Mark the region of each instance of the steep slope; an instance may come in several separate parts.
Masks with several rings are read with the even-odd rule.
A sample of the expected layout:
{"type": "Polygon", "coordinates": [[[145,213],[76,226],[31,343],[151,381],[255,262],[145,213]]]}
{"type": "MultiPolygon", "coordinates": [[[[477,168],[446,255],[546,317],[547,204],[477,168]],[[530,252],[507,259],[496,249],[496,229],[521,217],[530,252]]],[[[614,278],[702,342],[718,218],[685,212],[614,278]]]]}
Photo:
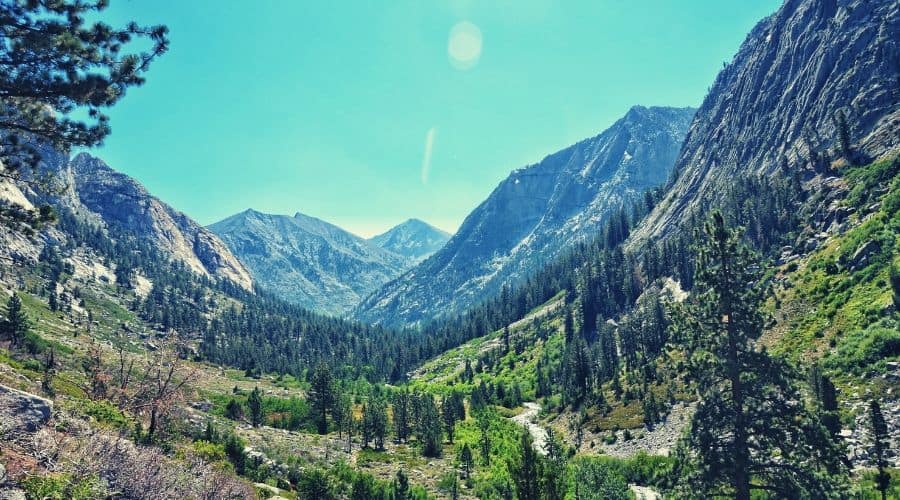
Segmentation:
{"type": "Polygon", "coordinates": [[[257,283],[284,299],[318,311],[339,314],[347,311],[372,290],[400,274],[407,266],[407,260],[327,222],[298,213],[294,216],[264,214],[253,210],[247,210],[209,226],[248,267],[257,283]]]}
{"type": "Polygon", "coordinates": [[[574,243],[595,235],[608,215],[619,207],[633,203],[643,191],[665,182],[669,174],[695,110],[637,106],[601,134],[546,157],[541,162],[515,171],[495,189],[491,195],[467,217],[460,229],[442,249],[421,264],[366,299],[354,312],[357,319],[388,324],[412,323],[466,308],[498,291],[502,286],[525,277],[574,243]]]}
{"type": "Polygon", "coordinates": [[[441,248],[450,238],[450,234],[418,219],[410,219],[383,233],[370,238],[369,241],[379,247],[416,261],[423,260],[441,248]]]}
{"type": "Polygon", "coordinates": [[[721,71],[697,114],[675,167],[677,180],[648,220],[634,233],[630,247],[637,250],[649,239],[670,237],[684,221],[705,204],[702,200],[714,200],[737,173],[770,174],[784,168],[807,175],[827,169],[832,160],[844,155],[860,162],[900,148],[900,15],[900,3],[893,0],[788,0],[776,13],[760,22],[750,33],[731,63],[721,71]]]}
{"type": "MultiPolygon", "coordinates": [[[[253,283],[249,272],[217,236],[151,194],[136,180],[111,168],[100,159],[82,152],[73,158],[43,146],[40,150],[42,158],[39,175],[51,174],[53,189],[45,189],[42,184],[6,183],[0,190],[0,197],[13,203],[27,207],[42,204],[49,204],[57,209],[70,211],[83,221],[102,228],[114,241],[121,236],[140,238],[170,258],[179,261],[196,274],[217,279],[227,279],[248,290],[252,288],[253,283]]],[[[37,258],[41,245],[39,241],[23,237],[14,231],[3,235],[6,257],[33,261],[37,258]]],[[[52,225],[45,230],[43,237],[54,241],[62,238],[52,225]]]]}
{"type": "Polygon", "coordinates": [[[247,289],[252,288],[252,280],[249,272],[216,235],[198,224],[183,213],[174,209],[149,193],[140,183],[126,175],[115,171],[98,158],[83,153],[76,156],[68,166],[73,183],[74,195],[82,206],[99,217],[109,226],[129,233],[152,242],[162,251],[181,261],[197,274],[228,279],[247,289]]]}

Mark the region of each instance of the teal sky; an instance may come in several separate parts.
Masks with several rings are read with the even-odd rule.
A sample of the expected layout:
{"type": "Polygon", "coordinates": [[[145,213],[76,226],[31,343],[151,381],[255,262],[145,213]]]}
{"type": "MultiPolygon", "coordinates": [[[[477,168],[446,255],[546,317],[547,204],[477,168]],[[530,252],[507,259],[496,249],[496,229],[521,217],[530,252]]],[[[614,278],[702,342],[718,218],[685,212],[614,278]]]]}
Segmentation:
{"type": "Polygon", "coordinates": [[[132,18],[143,24],[166,23],[171,29],[172,50],[153,66],[146,85],[133,91],[111,112],[113,133],[96,153],[114,167],[137,178],[159,197],[206,225],[250,207],[266,212],[292,214],[298,211],[327,220],[366,237],[414,216],[452,232],[510,171],[605,129],[632,105],[698,106],[724,61],[729,61],[752,26],[779,6],[776,0],[596,0],[551,2],[542,0],[357,1],[114,0],[106,19],[115,24],[132,18]]]}

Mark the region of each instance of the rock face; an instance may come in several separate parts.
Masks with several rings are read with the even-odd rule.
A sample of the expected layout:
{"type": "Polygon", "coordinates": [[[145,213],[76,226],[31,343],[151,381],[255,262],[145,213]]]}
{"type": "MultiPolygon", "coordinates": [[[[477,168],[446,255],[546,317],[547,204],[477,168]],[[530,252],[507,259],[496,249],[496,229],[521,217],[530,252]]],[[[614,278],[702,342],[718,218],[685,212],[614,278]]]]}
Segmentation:
{"type": "Polygon", "coordinates": [[[524,278],[574,243],[595,236],[610,212],[634,201],[644,190],[663,184],[668,177],[694,113],[693,109],[634,107],[621,119],[601,134],[546,157],[541,162],[515,171],[495,189],[491,195],[467,217],[460,229],[443,248],[419,265],[367,298],[353,313],[357,319],[391,325],[407,324],[462,310],[497,292],[503,285],[524,278]]]}
{"type": "Polygon", "coordinates": [[[38,396],[0,385],[0,430],[7,432],[34,432],[41,428],[51,417],[53,405],[52,401],[38,396]]]}
{"type": "Polygon", "coordinates": [[[253,210],[247,210],[209,226],[247,266],[260,286],[287,300],[317,311],[338,315],[349,310],[364,296],[380,285],[397,276],[409,265],[406,258],[383,249],[368,241],[324,221],[298,213],[294,216],[264,214],[253,210]]]}
{"type": "Polygon", "coordinates": [[[369,239],[369,241],[379,247],[417,262],[423,260],[441,248],[450,238],[450,234],[417,219],[410,219],[385,232],[369,239]]]}
{"type": "Polygon", "coordinates": [[[251,276],[247,270],[216,235],[198,224],[183,213],[174,209],[149,193],[141,184],[124,174],[115,171],[98,158],[83,153],[76,156],[70,164],[75,194],[82,205],[97,215],[111,228],[128,232],[156,243],[158,248],[184,263],[195,273],[216,278],[226,278],[248,289],[252,286],[251,276]]]}
{"type": "Polygon", "coordinates": [[[775,14],[763,20],[752,30],[731,63],[720,72],[697,114],[676,164],[677,181],[643,225],[634,232],[630,246],[635,250],[651,239],[668,237],[694,212],[709,207],[700,200],[715,200],[717,191],[739,173],[771,174],[785,167],[791,171],[820,169],[839,156],[854,156],[876,158],[900,149],[900,83],[900,4],[894,0],[787,0],[775,14]]]}

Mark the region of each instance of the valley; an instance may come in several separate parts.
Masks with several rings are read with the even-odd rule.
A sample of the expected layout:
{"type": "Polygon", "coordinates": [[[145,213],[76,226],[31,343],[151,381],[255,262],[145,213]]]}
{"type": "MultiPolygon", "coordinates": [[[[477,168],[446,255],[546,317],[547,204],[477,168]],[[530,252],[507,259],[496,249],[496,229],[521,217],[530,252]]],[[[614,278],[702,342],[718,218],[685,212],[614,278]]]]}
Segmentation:
{"type": "MultiPolygon", "coordinates": [[[[27,71],[0,74],[0,89],[18,89],[15,100],[0,93],[0,299],[0,499],[174,498],[411,500],[432,498],[545,500],[697,498],[773,499],[788,498],[900,498],[900,88],[900,4],[893,0],[788,0],[749,32],[732,60],[723,64],[699,108],[635,105],[602,131],[510,173],[467,215],[454,235],[413,217],[367,238],[305,213],[279,216],[250,208],[205,226],[162,200],[131,175],[78,148],[98,147],[108,129],[74,125],[45,110],[96,109],[103,94],[111,106],[169,46],[165,29],[86,30],[82,15],[95,15],[76,2],[60,2],[72,11],[0,2],[0,34],[21,43],[0,45],[0,59],[41,54],[55,89],[16,83],[27,71]],[[118,51],[133,37],[149,41],[156,51],[129,58],[118,51]],[[95,77],[63,83],[69,63],[95,77]],[[78,34],[65,44],[47,29],[78,34]],[[64,103],[52,99],[57,91],[71,94],[64,103]],[[56,42],[39,45],[31,31],[56,42]]],[[[432,150],[445,135],[428,131],[421,175],[423,189],[446,172],[429,173],[432,150]]],[[[481,43],[481,33],[465,29],[466,43],[481,43]]]]}

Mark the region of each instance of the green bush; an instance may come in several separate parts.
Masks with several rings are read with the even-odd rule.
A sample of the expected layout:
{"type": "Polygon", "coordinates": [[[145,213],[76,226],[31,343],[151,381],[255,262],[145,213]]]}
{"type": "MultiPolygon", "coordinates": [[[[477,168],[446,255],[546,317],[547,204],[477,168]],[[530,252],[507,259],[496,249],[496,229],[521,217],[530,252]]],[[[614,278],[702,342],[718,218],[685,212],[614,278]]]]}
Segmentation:
{"type": "Polygon", "coordinates": [[[828,357],[826,364],[828,368],[838,371],[852,373],[856,375],[863,375],[877,363],[886,359],[900,356],[900,332],[892,321],[888,321],[862,330],[856,331],[847,336],[838,348],[837,352],[828,357]]]}
{"type": "Polygon", "coordinates": [[[227,457],[224,445],[201,440],[193,442],[192,447],[193,452],[202,459],[207,462],[225,461],[227,457]]]}
{"type": "Polygon", "coordinates": [[[28,499],[53,500],[92,500],[98,498],[105,498],[106,495],[99,481],[96,477],[74,479],[71,474],[54,474],[45,476],[31,476],[21,482],[28,499]]]}
{"type": "Polygon", "coordinates": [[[97,401],[87,400],[83,400],[78,403],[79,410],[85,415],[92,417],[99,423],[110,425],[116,428],[124,428],[128,423],[126,417],[118,408],[108,401],[103,400],[97,401]]]}

